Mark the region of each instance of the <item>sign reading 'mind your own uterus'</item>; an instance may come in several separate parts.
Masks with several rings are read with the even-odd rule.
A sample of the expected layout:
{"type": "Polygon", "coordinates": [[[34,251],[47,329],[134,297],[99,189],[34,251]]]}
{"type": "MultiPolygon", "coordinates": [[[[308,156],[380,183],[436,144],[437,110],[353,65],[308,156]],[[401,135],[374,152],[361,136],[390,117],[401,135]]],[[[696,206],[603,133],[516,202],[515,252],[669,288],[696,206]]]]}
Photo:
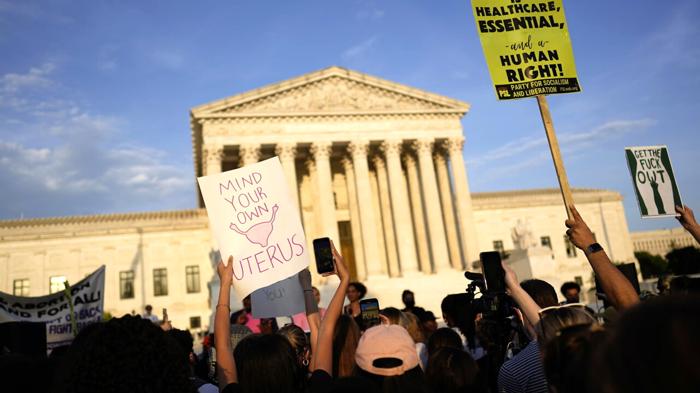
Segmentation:
{"type": "Polygon", "coordinates": [[[254,291],[271,285],[289,277],[308,267],[309,257],[298,208],[291,196],[279,158],[273,158],[230,171],[198,178],[199,185],[206,207],[211,229],[219,247],[222,260],[227,261],[229,256],[233,256],[233,286],[237,296],[242,298],[254,291]]]}

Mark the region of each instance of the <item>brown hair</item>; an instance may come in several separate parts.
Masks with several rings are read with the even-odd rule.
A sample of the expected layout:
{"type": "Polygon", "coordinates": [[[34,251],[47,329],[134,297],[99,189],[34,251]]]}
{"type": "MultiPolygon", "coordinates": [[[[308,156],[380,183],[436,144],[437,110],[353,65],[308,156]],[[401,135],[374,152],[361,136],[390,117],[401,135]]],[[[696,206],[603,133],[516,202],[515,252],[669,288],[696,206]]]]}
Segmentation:
{"type": "Polygon", "coordinates": [[[564,328],[576,325],[597,324],[596,319],[592,316],[582,307],[562,307],[548,310],[542,313],[539,323],[535,326],[535,330],[540,348],[544,348],[551,339],[555,338],[558,332],[564,328]]]}
{"type": "Polygon", "coordinates": [[[355,354],[360,335],[360,330],[354,319],[347,315],[341,315],[335,327],[333,338],[333,375],[335,378],[348,377],[353,375],[353,371],[355,364],[355,354]]]}

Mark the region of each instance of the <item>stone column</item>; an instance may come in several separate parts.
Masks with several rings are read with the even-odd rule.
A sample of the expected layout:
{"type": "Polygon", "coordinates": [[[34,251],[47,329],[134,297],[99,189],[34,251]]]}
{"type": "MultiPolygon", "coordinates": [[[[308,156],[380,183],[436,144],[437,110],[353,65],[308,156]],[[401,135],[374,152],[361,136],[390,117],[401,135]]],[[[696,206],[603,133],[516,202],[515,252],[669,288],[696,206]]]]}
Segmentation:
{"type": "Polygon", "coordinates": [[[377,176],[379,197],[381,206],[382,216],[388,266],[388,270],[390,277],[399,277],[401,274],[399,266],[399,262],[396,241],[396,236],[394,230],[393,215],[389,186],[387,175],[387,169],[383,158],[378,155],[374,155],[373,160],[377,176]]]}
{"type": "Polygon", "coordinates": [[[422,272],[428,274],[432,273],[429,244],[426,230],[423,205],[422,194],[420,188],[420,182],[416,160],[412,153],[408,152],[403,156],[406,167],[406,173],[413,219],[414,223],[414,228],[420,268],[422,272]]]}
{"type": "Polygon", "coordinates": [[[437,180],[439,189],[446,234],[451,264],[453,268],[459,270],[463,269],[459,238],[452,199],[453,195],[451,189],[450,181],[445,153],[442,149],[436,149],[434,156],[434,160],[436,168],[437,180]]]}
{"type": "Polygon", "coordinates": [[[415,141],[413,145],[418,157],[423,195],[425,203],[426,213],[432,258],[436,271],[449,267],[450,263],[444,229],[444,223],[440,206],[440,202],[432,156],[433,139],[424,138],[415,141]]]}
{"type": "Polygon", "coordinates": [[[291,194],[292,198],[300,208],[300,203],[298,189],[298,183],[296,173],[295,159],[296,157],[296,143],[286,143],[278,144],[275,149],[275,153],[280,159],[291,194]]]}
{"type": "Polygon", "coordinates": [[[365,280],[367,275],[366,265],[365,264],[360,215],[358,203],[358,198],[356,190],[356,182],[354,169],[352,161],[349,157],[342,158],[342,164],[345,172],[346,186],[348,196],[351,230],[353,241],[353,246],[357,276],[358,280],[365,280]]]}
{"type": "Polygon", "coordinates": [[[314,158],[316,165],[316,174],[318,190],[319,190],[318,199],[321,215],[321,226],[325,236],[329,237],[336,243],[336,247],[340,248],[340,239],[338,233],[338,229],[333,191],[332,174],[330,164],[330,156],[332,152],[332,144],[328,141],[316,142],[311,145],[310,151],[314,158]]]}
{"type": "Polygon", "coordinates": [[[219,145],[205,145],[203,149],[203,155],[205,164],[203,168],[203,175],[211,175],[223,172],[222,171],[222,162],[224,155],[224,150],[223,146],[219,145]]]}
{"type": "Polygon", "coordinates": [[[260,155],[260,144],[245,144],[240,146],[240,163],[239,167],[241,167],[256,163],[259,161],[260,155]]]}
{"type": "Polygon", "coordinates": [[[401,140],[388,140],[381,144],[381,148],[385,155],[392,209],[393,215],[394,227],[401,271],[403,273],[409,273],[418,271],[418,263],[416,253],[416,247],[412,227],[409,201],[403,178],[400,158],[402,142],[401,140]]]}
{"type": "Polygon", "coordinates": [[[444,145],[448,150],[454,183],[454,187],[456,204],[459,226],[461,232],[462,248],[464,254],[467,270],[471,268],[471,262],[478,260],[479,256],[478,242],[476,229],[473,212],[471,196],[468,183],[467,173],[462,154],[462,150],[464,142],[464,138],[460,136],[448,139],[444,145]]]}
{"type": "Polygon", "coordinates": [[[379,190],[376,171],[370,167],[369,174],[370,178],[371,196],[373,209],[376,214],[375,227],[376,232],[378,235],[377,239],[379,255],[380,256],[379,265],[381,269],[381,274],[386,275],[388,268],[387,252],[381,211],[381,204],[379,194],[379,190]]]}
{"type": "Polygon", "coordinates": [[[369,146],[369,141],[352,141],[347,148],[352,157],[355,173],[356,186],[362,231],[362,241],[364,249],[364,255],[367,267],[368,276],[374,276],[381,275],[382,270],[380,264],[379,246],[375,224],[377,216],[374,210],[371,193],[370,178],[367,157],[367,153],[369,146]]]}

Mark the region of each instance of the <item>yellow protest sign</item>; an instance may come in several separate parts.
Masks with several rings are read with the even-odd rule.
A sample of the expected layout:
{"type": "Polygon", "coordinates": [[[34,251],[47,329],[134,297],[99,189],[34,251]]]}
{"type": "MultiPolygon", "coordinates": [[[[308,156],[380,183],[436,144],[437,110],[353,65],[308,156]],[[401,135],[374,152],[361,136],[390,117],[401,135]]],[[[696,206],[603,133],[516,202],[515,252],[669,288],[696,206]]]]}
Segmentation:
{"type": "Polygon", "coordinates": [[[545,1],[529,0],[472,0],[471,3],[484,54],[498,98],[502,100],[549,94],[567,93],[580,91],[562,0],[545,1]]]}

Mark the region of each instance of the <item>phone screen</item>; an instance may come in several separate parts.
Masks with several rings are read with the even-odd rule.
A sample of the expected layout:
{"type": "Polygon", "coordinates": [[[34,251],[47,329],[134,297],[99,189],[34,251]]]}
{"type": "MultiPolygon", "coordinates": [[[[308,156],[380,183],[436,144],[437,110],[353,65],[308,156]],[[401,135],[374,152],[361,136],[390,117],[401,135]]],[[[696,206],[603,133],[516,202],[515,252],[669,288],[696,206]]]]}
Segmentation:
{"type": "Polygon", "coordinates": [[[369,299],[364,299],[360,301],[360,305],[361,313],[363,324],[364,329],[367,329],[380,323],[379,310],[379,304],[377,298],[373,298],[369,299]]]}
{"type": "Polygon", "coordinates": [[[316,262],[317,272],[322,275],[329,274],[335,270],[334,263],[333,252],[332,254],[330,239],[326,237],[327,238],[319,238],[313,240],[314,253],[316,262]]]}
{"type": "Polygon", "coordinates": [[[480,258],[482,266],[482,270],[486,284],[487,292],[505,292],[506,288],[505,281],[505,272],[501,264],[501,257],[499,252],[494,251],[490,252],[484,252],[480,253],[480,258]]]}

